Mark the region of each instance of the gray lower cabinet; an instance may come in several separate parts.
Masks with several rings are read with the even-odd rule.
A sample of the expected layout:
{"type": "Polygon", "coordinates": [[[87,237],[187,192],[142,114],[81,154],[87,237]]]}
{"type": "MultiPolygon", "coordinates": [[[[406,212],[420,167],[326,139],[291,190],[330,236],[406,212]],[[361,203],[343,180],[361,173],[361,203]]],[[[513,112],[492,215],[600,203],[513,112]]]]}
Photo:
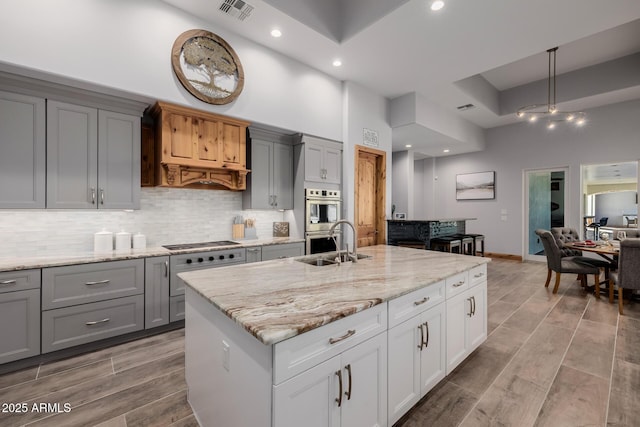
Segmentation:
{"type": "Polygon", "coordinates": [[[40,270],[24,270],[15,272],[0,273],[0,326],[0,364],[22,359],[40,354],[40,270]]]}
{"type": "Polygon", "coordinates": [[[272,245],[266,245],[262,247],[262,255],[261,260],[264,261],[291,257],[295,257],[304,255],[304,249],[305,251],[304,243],[300,242],[301,243],[291,243],[272,245]]]}
{"type": "Polygon", "coordinates": [[[175,296],[170,297],[170,309],[169,307],[170,315],[170,322],[180,321],[185,319],[185,294],[181,295],[175,296]]]}
{"type": "Polygon", "coordinates": [[[140,117],[107,111],[80,105],[47,100],[47,208],[89,208],[130,209],[139,208],[140,182],[140,117]]]}
{"type": "Polygon", "coordinates": [[[45,99],[41,98],[0,91],[0,209],[11,208],[45,208],[45,170],[46,142],[45,137],[46,115],[45,99]]]}
{"type": "Polygon", "coordinates": [[[42,353],[46,353],[115,336],[136,331],[142,330],[144,326],[144,294],[62,308],[42,312],[42,353]]]}
{"type": "Polygon", "coordinates": [[[42,272],[42,353],[54,351],[144,329],[145,281],[145,260],[141,259],[127,260],[44,268],[42,272]]]}
{"type": "Polygon", "coordinates": [[[42,309],[46,310],[128,296],[143,294],[145,289],[144,282],[145,265],[143,259],[115,261],[46,268],[42,269],[42,309]]]}
{"type": "Polygon", "coordinates": [[[169,302],[169,256],[160,256],[162,257],[145,258],[145,330],[170,323],[169,322],[170,311],[169,302]]]}

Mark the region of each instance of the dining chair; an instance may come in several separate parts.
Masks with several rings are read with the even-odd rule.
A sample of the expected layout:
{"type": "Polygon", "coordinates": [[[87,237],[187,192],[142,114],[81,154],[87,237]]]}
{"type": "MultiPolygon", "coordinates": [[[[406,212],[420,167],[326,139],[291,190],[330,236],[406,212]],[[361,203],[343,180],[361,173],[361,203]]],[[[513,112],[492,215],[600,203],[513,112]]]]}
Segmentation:
{"type": "Polygon", "coordinates": [[[609,272],[612,267],[611,263],[603,259],[585,256],[584,257],[582,251],[571,247],[566,247],[566,243],[569,243],[581,241],[579,234],[575,229],[568,227],[555,227],[550,230],[555,239],[563,257],[570,256],[583,256],[580,261],[581,262],[591,264],[604,270],[606,280],[608,281],[609,276],[609,272]]]}
{"type": "Polygon", "coordinates": [[[562,273],[571,273],[580,275],[583,288],[587,286],[587,274],[593,274],[595,281],[595,288],[596,296],[599,296],[599,281],[600,269],[596,266],[587,262],[584,257],[578,256],[569,256],[563,257],[554,237],[549,230],[538,229],[534,231],[540,238],[544,247],[544,252],[547,259],[548,273],[544,287],[548,287],[551,279],[552,271],[556,273],[553,293],[556,294],[558,290],[562,273]]]}
{"type": "Polygon", "coordinates": [[[627,222],[627,227],[637,227],[638,225],[638,220],[637,216],[625,216],[625,218],[627,222]]]}
{"type": "Polygon", "coordinates": [[[610,273],[609,284],[609,301],[613,303],[613,285],[617,285],[618,291],[619,314],[623,315],[623,289],[640,289],[640,238],[628,238],[620,241],[620,248],[618,264],[618,271],[610,273]]]}
{"type": "Polygon", "coordinates": [[[554,237],[560,249],[562,256],[582,256],[582,251],[573,248],[565,247],[565,243],[570,243],[580,241],[580,236],[576,230],[572,228],[568,227],[553,227],[550,231],[554,237]]]}

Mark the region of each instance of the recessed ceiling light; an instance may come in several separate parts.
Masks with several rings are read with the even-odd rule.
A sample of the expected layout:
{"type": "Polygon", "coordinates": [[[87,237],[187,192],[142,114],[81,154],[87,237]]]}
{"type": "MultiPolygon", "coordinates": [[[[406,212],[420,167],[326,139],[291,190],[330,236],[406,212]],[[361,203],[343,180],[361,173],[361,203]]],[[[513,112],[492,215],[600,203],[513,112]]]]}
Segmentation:
{"type": "Polygon", "coordinates": [[[443,0],[433,0],[430,7],[432,11],[437,11],[443,8],[445,4],[443,0]]]}
{"type": "Polygon", "coordinates": [[[410,148],[413,146],[411,144],[407,144],[406,143],[405,148],[410,148]]]}
{"type": "Polygon", "coordinates": [[[339,59],[335,59],[332,64],[335,67],[340,67],[342,65],[342,61],[339,59]]]}
{"type": "Polygon", "coordinates": [[[445,153],[449,153],[450,151],[450,149],[444,149],[443,152],[445,153]]]}
{"type": "Polygon", "coordinates": [[[282,32],[278,29],[273,29],[270,34],[271,34],[272,37],[277,38],[281,37],[282,36],[282,32]]]}

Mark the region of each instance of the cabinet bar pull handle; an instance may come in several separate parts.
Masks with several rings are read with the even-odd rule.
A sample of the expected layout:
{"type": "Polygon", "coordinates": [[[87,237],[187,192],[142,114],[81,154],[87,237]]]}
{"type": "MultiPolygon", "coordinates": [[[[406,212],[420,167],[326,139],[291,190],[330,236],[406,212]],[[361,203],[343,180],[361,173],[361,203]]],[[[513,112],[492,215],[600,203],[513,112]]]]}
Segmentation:
{"type": "Polygon", "coordinates": [[[15,278],[10,280],[8,280],[0,281],[0,285],[8,285],[15,284],[16,282],[15,278]]]}
{"type": "Polygon", "coordinates": [[[453,287],[457,287],[461,286],[465,284],[464,280],[458,282],[454,284],[453,283],[453,287]]]}
{"type": "Polygon", "coordinates": [[[416,306],[418,306],[427,302],[428,300],[429,302],[430,297],[424,297],[423,299],[419,301],[415,301],[414,304],[416,306]]]}
{"type": "Polygon", "coordinates": [[[101,188],[100,191],[101,204],[104,205],[104,201],[105,197],[104,193],[104,189],[101,188]]]}
{"type": "Polygon", "coordinates": [[[168,277],[169,267],[169,263],[170,262],[166,261],[164,263],[164,277],[168,277]]]}
{"type": "Polygon", "coordinates": [[[475,296],[473,296],[471,297],[472,303],[472,314],[475,316],[476,309],[475,296]]]}
{"type": "Polygon", "coordinates": [[[84,284],[90,286],[94,285],[105,284],[110,282],[109,278],[104,280],[98,281],[93,281],[87,282],[84,284]]]}
{"type": "Polygon", "coordinates": [[[343,386],[342,383],[342,372],[343,371],[339,370],[334,373],[338,376],[339,384],[339,392],[338,397],[334,400],[338,403],[338,407],[341,407],[342,399],[343,386]]]}
{"type": "Polygon", "coordinates": [[[347,364],[345,368],[347,370],[348,374],[348,380],[349,382],[348,389],[345,393],[347,400],[350,400],[352,389],[352,384],[351,365],[349,364],[347,364]]]}
{"type": "Polygon", "coordinates": [[[426,334],[425,335],[426,339],[424,345],[425,349],[426,348],[428,347],[429,339],[429,327],[428,322],[427,320],[424,324],[426,330],[426,334]]]}
{"type": "Polygon", "coordinates": [[[421,352],[424,344],[424,331],[422,327],[422,324],[421,324],[417,327],[420,331],[420,342],[418,346],[417,347],[421,352]]]}
{"type": "Polygon", "coordinates": [[[336,338],[330,338],[329,341],[330,344],[334,344],[348,338],[356,333],[356,330],[354,329],[352,330],[348,330],[347,333],[340,337],[336,338]]]}
{"type": "Polygon", "coordinates": [[[92,321],[84,323],[88,326],[93,326],[99,324],[106,323],[110,321],[110,318],[106,318],[101,320],[96,321],[92,321]]]}
{"type": "Polygon", "coordinates": [[[96,191],[94,187],[91,187],[91,203],[94,204],[95,204],[96,200],[96,191]]]}
{"type": "Polygon", "coordinates": [[[470,310],[468,314],[467,313],[468,317],[472,317],[473,314],[472,309],[473,311],[472,304],[472,298],[467,298],[468,302],[469,300],[470,306],[470,310]]]}
{"type": "Polygon", "coordinates": [[[478,278],[484,276],[484,273],[477,273],[479,274],[475,274],[474,277],[474,278],[478,278]]]}

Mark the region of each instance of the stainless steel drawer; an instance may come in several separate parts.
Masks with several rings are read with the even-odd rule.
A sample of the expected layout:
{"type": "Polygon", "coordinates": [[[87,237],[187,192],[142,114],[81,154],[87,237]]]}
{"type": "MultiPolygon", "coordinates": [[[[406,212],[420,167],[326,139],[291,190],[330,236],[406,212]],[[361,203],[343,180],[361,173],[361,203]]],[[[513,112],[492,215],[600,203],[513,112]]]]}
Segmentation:
{"type": "Polygon", "coordinates": [[[0,293],[33,289],[40,289],[40,269],[33,269],[31,270],[24,270],[5,272],[0,273],[0,293]]]}
{"type": "Polygon", "coordinates": [[[133,296],[46,311],[42,312],[42,352],[46,353],[119,335],[141,330],[144,326],[144,295],[133,296]]]}
{"type": "Polygon", "coordinates": [[[144,259],[127,260],[46,268],[42,269],[42,309],[46,310],[140,294],[144,294],[144,259]]]}

